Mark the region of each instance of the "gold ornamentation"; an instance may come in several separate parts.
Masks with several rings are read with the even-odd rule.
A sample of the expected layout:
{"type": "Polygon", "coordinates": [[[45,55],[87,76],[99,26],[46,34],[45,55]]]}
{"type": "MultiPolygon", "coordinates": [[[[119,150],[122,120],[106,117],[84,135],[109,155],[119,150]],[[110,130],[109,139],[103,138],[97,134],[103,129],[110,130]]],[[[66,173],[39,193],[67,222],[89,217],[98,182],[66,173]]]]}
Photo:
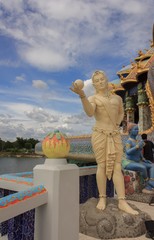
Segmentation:
{"type": "Polygon", "coordinates": [[[118,197],[118,200],[125,200],[127,198],[125,197],[118,197]]]}
{"type": "Polygon", "coordinates": [[[106,195],[99,195],[99,198],[106,198],[108,196],[106,195]]]}
{"type": "Polygon", "coordinates": [[[143,132],[147,134],[148,134],[152,132],[153,130],[154,132],[154,98],[153,98],[149,83],[147,80],[146,84],[145,89],[146,87],[146,92],[149,99],[151,114],[151,120],[152,124],[151,128],[143,132]]]}
{"type": "Polygon", "coordinates": [[[126,149],[129,149],[131,145],[127,143],[126,145],[126,149]]]}

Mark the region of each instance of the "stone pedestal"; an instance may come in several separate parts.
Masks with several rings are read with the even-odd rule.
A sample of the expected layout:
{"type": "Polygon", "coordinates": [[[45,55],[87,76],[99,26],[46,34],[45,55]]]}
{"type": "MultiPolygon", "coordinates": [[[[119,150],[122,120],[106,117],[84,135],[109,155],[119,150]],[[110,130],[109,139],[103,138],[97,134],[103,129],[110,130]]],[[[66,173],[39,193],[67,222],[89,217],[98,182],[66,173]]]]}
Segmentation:
{"type": "Polygon", "coordinates": [[[149,215],[148,214],[141,211],[131,204],[130,203],[131,207],[139,212],[139,215],[133,216],[135,215],[128,214],[118,209],[118,201],[115,199],[111,198],[107,199],[107,205],[106,209],[102,211],[97,209],[96,206],[98,201],[99,200],[95,198],[91,198],[85,203],[80,205],[80,232],[86,235],[96,238],[101,239],[132,238],[132,239],[136,237],[140,236],[146,233],[145,221],[151,219],[149,215]]]}

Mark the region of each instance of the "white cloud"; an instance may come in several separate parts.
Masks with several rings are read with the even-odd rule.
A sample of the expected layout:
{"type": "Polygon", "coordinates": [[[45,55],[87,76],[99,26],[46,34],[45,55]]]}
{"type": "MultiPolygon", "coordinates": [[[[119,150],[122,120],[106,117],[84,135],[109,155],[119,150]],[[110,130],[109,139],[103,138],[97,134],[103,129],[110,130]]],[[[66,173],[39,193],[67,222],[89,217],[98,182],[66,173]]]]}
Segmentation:
{"type": "Polygon", "coordinates": [[[15,82],[24,82],[26,79],[24,74],[19,75],[21,76],[16,76],[15,82]]]}
{"type": "Polygon", "coordinates": [[[16,46],[19,54],[22,60],[37,68],[50,71],[64,69],[75,65],[85,57],[90,57],[94,54],[99,56],[104,54],[113,55],[125,56],[140,45],[140,47],[145,46],[145,42],[147,41],[147,34],[151,32],[151,27],[153,23],[153,0],[146,2],[143,0],[136,0],[130,1],[120,0],[116,1],[112,0],[96,1],[89,1],[89,2],[82,0],[78,1],[68,0],[59,0],[58,2],[45,0],[30,0],[25,3],[22,1],[12,1],[6,0],[1,2],[4,10],[9,11],[9,15],[1,15],[1,21],[0,28],[3,34],[8,35],[16,40],[16,46]],[[148,17],[143,20],[143,16],[147,15],[148,12],[148,17]],[[117,45],[121,46],[117,49],[117,45]]]}
{"type": "Polygon", "coordinates": [[[35,120],[37,122],[44,123],[42,122],[55,123],[57,122],[59,118],[58,114],[55,113],[55,111],[53,115],[49,109],[48,110],[48,111],[41,108],[42,107],[36,108],[36,107],[34,108],[30,111],[25,111],[26,116],[31,119],[35,120]]]}
{"type": "MultiPolygon", "coordinates": [[[[63,123],[66,124],[71,125],[75,125],[79,124],[81,128],[81,125],[85,127],[86,126],[92,126],[93,122],[94,124],[94,119],[89,117],[83,112],[82,112],[78,114],[67,115],[61,118],[63,123]]],[[[78,127],[77,128],[78,130],[78,127]]]]}
{"type": "Polygon", "coordinates": [[[93,124],[93,119],[86,116],[83,112],[79,114],[67,114],[69,113],[55,111],[51,109],[38,107],[29,104],[19,103],[5,103],[0,111],[0,135],[1,139],[14,141],[17,137],[21,137],[28,138],[32,137],[37,139],[41,139],[50,132],[55,131],[53,130],[58,129],[66,134],[71,135],[76,134],[76,127],[79,134],[82,134],[90,132],[93,124]]]}
{"type": "Polygon", "coordinates": [[[92,80],[90,79],[84,81],[84,86],[83,90],[84,90],[87,97],[94,95],[95,91],[95,90],[92,84],[92,80]]]}
{"type": "Polygon", "coordinates": [[[7,11],[12,12],[20,13],[23,12],[23,6],[24,8],[23,1],[24,0],[12,0],[11,2],[7,0],[6,1],[0,0],[0,3],[7,11]]]}
{"type": "Polygon", "coordinates": [[[0,66],[13,67],[17,68],[19,65],[19,63],[14,61],[12,61],[9,59],[2,59],[4,60],[0,60],[0,66]]]}
{"type": "Polygon", "coordinates": [[[47,83],[41,80],[33,80],[32,82],[32,86],[39,89],[44,89],[48,87],[47,83]]]}
{"type": "MultiPolygon", "coordinates": [[[[38,68],[49,71],[50,70],[55,70],[64,69],[71,65],[75,65],[75,61],[71,58],[69,60],[69,56],[67,56],[67,53],[60,50],[60,46],[59,45],[59,50],[53,49],[50,48],[50,45],[44,46],[29,46],[23,46],[21,45],[18,51],[21,57],[30,64],[38,68]],[[37,57],[40,56],[42,57],[37,57]]],[[[57,43],[53,44],[56,45],[56,44],[57,43]]]]}

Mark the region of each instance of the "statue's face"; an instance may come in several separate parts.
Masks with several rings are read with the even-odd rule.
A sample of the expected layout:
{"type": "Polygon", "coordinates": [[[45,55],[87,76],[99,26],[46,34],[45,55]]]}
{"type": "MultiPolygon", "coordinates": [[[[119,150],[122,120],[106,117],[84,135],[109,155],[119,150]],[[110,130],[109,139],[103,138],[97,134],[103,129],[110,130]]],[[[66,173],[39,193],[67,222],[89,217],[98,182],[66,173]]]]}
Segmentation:
{"type": "Polygon", "coordinates": [[[103,75],[105,74],[99,73],[93,77],[93,86],[94,86],[96,90],[101,90],[109,88],[108,87],[108,83],[107,78],[103,75]]]}
{"type": "Polygon", "coordinates": [[[131,130],[130,134],[131,132],[131,135],[136,136],[137,136],[139,131],[138,126],[134,126],[131,130]]]}

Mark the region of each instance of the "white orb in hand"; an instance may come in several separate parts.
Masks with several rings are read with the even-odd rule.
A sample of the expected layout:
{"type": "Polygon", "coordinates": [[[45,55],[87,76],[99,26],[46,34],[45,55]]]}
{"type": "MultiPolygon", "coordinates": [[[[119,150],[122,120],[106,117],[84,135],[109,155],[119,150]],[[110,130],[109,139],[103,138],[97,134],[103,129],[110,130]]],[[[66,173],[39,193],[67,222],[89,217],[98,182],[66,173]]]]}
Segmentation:
{"type": "Polygon", "coordinates": [[[75,81],[75,84],[79,87],[77,88],[82,89],[84,86],[84,82],[81,80],[79,79],[75,81]]]}

